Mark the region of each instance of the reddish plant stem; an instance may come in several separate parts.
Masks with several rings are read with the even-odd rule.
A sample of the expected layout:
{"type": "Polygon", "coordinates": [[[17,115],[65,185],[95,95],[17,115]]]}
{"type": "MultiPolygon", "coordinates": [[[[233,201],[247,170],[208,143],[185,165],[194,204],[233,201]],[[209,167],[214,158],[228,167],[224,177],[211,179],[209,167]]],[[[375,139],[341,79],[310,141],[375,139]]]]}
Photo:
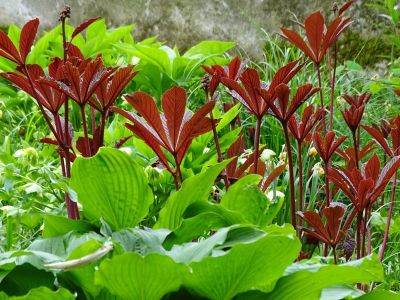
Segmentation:
{"type": "MultiPolygon", "coordinates": [[[[298,162],[299,182],[299,208],[298,210],[303,212],[303,172],[302,155],[302,147],[301,142],[297,141],[297,158],[298,162]]],[[[302,226],[302,218],[299,218],[299,226],[302,226]]],[[[300,232],[299,230],[299,234],[300,236],[300,232]]]]}
{"type": "MultiPolygon", "coordinates": [[[[337,45],[335,41],[333,50],[334,54],[334,59],[333,70],[331,70],[331,51],[327,51],[328,55],[327,54],[328,60],[328,71],[330,75],[330,81],[331,85],[330,90],[330,97],[329,118],[329,130],[331,131],[333,130],[333,126],[334,104],[334,94],[336,82],[336,78],[337,58],[337,45]]],[[[332,193],[329,189],[328,191],[328,195],[329,199],[332,199],[332,193]]],[[[329,159],[328,164],[329,169],[331,166],[331,159],[329,159]]]]}
{"type": "Polygon", "coordinates": [[[368,238],[367,235],[367,229],[368,213],[369,207],[367,206],[364,211],[363,227],[362,230],[362,242],[361,257],[365,257],[366,253],[366,239],[368,238]]]}
{"type": "Polygon", "coordinates": [[[296,211],[295,213],[296,207],[295,195],[294,176],[292,154],[287,124],[286,122],[282,122],[283,132],[284,130],[285,141],[287,152],[289,167],[289,174],[290,196],[290,201],[291,219],[291,223],[297,232],[296,219],[296,211]]]}
{"type": "Polygon", "coordinates": [[[395,196],[397,180],[397,173],[393,178],[392,188],[391,193],[389,208],[386,226],[385,229],[382,245],[379,252],[379,260],[381,261],[383,260],[386,247],[389,234],[391,219],[392,219],[393,211],[395,196]]]}
{"type": "Polygon", "coordinates": [[[174,173],[172,173],[174,180],[175,188],[177,192],[179,189],[178,176],[176,172],[174,173]]]}
{"type": "Polygon", "coordinates": [[[318,64],[316,65],[317,69],[318,82],[319,90],[320,102],[320,106],[322,110],[322,115],[321,122],[323,129],[324,137],[326,134],[326,115],[323,98],[322,83],[320,65],[318,64]]]}
{"type": "Polygon", "coordinates": [[[357,216],[357,220],[356,237],[356,251],[357,259],[360,259],[361,257],[361,226],[362,216],[362,212],[358,212],[357,216]]]}
{"type": "Polygon", "coordinates": [[[91,106],[90,105],[91,117],[91,122],[92,132],[93,136],[94,136],[96,128],[95,112],[94,108],[91,106]]]}
{"type": "Polygon", "coordinates": [[[337,257],[336,250],[336,246],[332,246],[334,260],[334,264],[337,264],[337,257]]]}
{"type": "Polygon", "coordinates": [[[177,155],[175,154],[172,156],[174,157],[175,165],[175,172],[171,173],[173,174],[176,190],[179,190],[179,179],[181,184],[183,183],[183,179],[182,174],[180,168],[180,164],[178,162],[177,155]]]}
{"type": "Polygon", "coordinates": [[[180,168],[180,164],[179,163],[177,169],[179,177],[181,184],[183,183],[183,178],[182,173],[180,168]]]}
{"type": "MultiPolygon", "coordinates": [[[[367,253],[369,256],[372,252],[372,247],[371,232],[371,228],[369,225],[367,228],[368,244],[368,249],[367,253]]],[[[368,213],[368,219],[370,219],[371,215],[371,208],[368,213]]]]}
{"type": "Polygon", "coordinates": [[[328,256],[328,253],[329,245],[325,243],[324,245],[324,249],[323,256],[326,257],[328,256]]]}
{"type": "Polygon", "coordinates": [[[262,119],[261,117],[257,117],[256,129],[255,133],[254,142],[255,148],[254,167],[254,173],[257,174],[258,170],[259,149],[260,137],[261,125],[262,119]]]}
{"type": "Polygon", "coordinates": [[[336,82],[336,78],[337,58],[337,44],[335,41],[333,48],[334,56],[334,60],[332,73],[331,80],[330,102],[330,104],[329,113],[330,111],[329,126],[331,132],[333,129],[333,121],[334,101],[334,94],[336,82]]]}
{"type": "Polygon", "coordinates": [[[86,118],[85,108],[84,105],[80,105],[80,107],[82,122],[83,126],[85,143],[87,154],[88,155],[90,156],[91,154],[90,143],[89,139],[87,123],[86,118]]]}
{"type": "Polygon", "coordinates": [[[66,62],[67,58],[67,48],[66,39],[65,22],[65,18],[62,18],[61,20],[62,30],[62,34],[63,50],[63,57],[64,63],[66,62]]]}
{"type": "Polygon", "coordinates": [[[330,184],[330,181],[328,175],[327,177],[328,169],[328,163],[326,164],[324,164],[325,181],[326,191],[326,207],[328,207],[330,205],[331,201],[330,184]]]}
{"type": "MultiPolygon", "coordinates": [[[[65,176],[69,179],[71,176],[70,172],[71,164],[71,159],[69,149],[72,149],[69,131],[69,100],[67,96],[64,105],[64,133],[66,149],[65,154],[65,176]]],[[[69,194],[65,192],[65,202],[70,204],[71,215],[72,219],[80,219],[79,209],[78,208],[77,203],[71,200],[69,194]]],[[[63,60],[65,64],[68,56],[68,52],[66,40],[65,20],[63,17],[61,21],[62,23],[62,27],[63,49],[63,60]]]]}
{"type": "MultiPolygon", "coordinates": [[[[212,128],[213,135],[217,153],[218,162],[222,162],[223,160],[222,152],[221,149],[219,141],[218,133],[217,132],[215,119],[214,119],[212,111],[211,111],[209,115],[210,117],[212,128]]],[[[228,189],[230,185],[226,170],[225,168],[224,168],[221,175],[224,181],[226,190],[228,189]]]]}
{"type": "MultiPolygon", "coordinates": [[[[385,203],[385,200],[384,193],[382,193],[381,198],[381,205],[382,207],[385,203]]],[[[386,165],[387,159],[387,155],[385,151],[384,156],[384,163],[382,164],[386,165]]]]}
{"type": "Polygon", "coordinates": [[[174,179],[175,187],[177,192],[179,189],[179,173],[178,168],[179,170],[179,164],[177,163],[177,159],[176,155],[172,155],[174,156],[175,166],[175,171],[170,173],[173,175],[174,179]]]}
{"type": "MultiPolygon", "coordinates": [[[[68,218],[73,219],[75,219],[75,210],[72,203],[71,198],[67,197],[67,193],[64,194],[65,199],[67,212],[68,218]]],[[[55,123],[56,129],[61,136],[62,134],[62,128],[60,119],[59,115],[55,114],[53,114],[54,121],[55,123]]],[[[61,166],[62,173],[63,177],[67,177],[66,168],[66,162],[61,152],[59,154],[61,166]]]]}
{"type": "Polygon", "coordinates": [[[104,134],[106,121],[108,114],[108,109],[105,109],[105,110],[101,112],[100,128],[99,139],[99,146],[103,146],[104,142],[104,134]]]}
{"type": "Polygon", "coordinates": [[[357,169],[359,169],[359,165],[358,148],[358,144],[356,135],[356,131],[353,131],[352,134],[354,149],[354,157],[357,169]]]}
{"type": "MultiPolygon", "coordinates": [[[[216,147],[218,163],[223,161],[223,157],[220,145],[218,134],[216,127],[216,123],[212,112],[211,110],[209,114],[210,117],[214,141],[216,147]]],[[[226,170],[226,168],[224,168],[221,174],[224,181],[225,186],[226,190],[229,188],[230,184],[226,170]]],[[[209,94],[208,88],[205,88],[205,92],[206,102],[209,102],[209,94]]]]}

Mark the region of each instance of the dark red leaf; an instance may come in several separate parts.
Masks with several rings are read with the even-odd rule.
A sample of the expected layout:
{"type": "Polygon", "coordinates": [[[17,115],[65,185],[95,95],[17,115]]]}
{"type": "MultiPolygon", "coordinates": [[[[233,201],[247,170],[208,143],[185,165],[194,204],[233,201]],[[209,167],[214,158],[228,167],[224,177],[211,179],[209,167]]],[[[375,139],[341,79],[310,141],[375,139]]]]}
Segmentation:
{"type": "Polygon", "coordinates": [[[343,14],[352,4],[355,1],[351,0],[347,2],[343,5],[341,7],[338,12],[338,14],[339,16],[343,14]]]}
{"type": "Polygon", "coordinates": [[[81,51],[78,47],[71,43],[67,43],[67,55],[70,59],[70,57],[75,57],[81,60],[84,60],[84,57],[81,51]]]}
{"type": "Polygon", "coordinates": [[[314,54],[311,50],[298,33],[294,32],[294,31],[283,28],[281,28],[281,30],[285,38],[287,39],[298,48],[302,51],[309,57],[314,61],[318,60],[317,59],[314,54]]]}
{"type": "Polygon", "coordinates": [[[393,157],[393,152],[389,146],[386,140],[383,136],[381,132],[374,128],[369,126],[366,126],[362,125],[361,127],[367,131],[376,141],[390,157],[393,157]]]}
{"type": "Polygon", "coordinates": [[[186,93],[184,89],[176,86],[175,85],[163,94],[162,99],[162,106],[167,125],[170,141],[173,148],[177,148],[178,139],[186,106],[186,93]]]}
{"type": "Polygon", "coordinates": [[[282,165],[277,166],[268,176],[263,179],[261,187],[262,191],[266,191],[266,190],[273,181],[283,173],[286,168],[286,164],[282,164],[282,165]]]}
{"type": "Polygon", "coordinates": [[[341,235],[340,232],[342,221],[346,208],[344,204],[336,202],[332,202],[329,207],[325,207],[322,211],[326,218],[326,226],[329,233],[330,240],[335,244],[341,239],[341,235]]]}
{"type": "Polygon", "coordinates": [[[375,153],[368,161],[364,166],[363,171],[363,176],[367,178],[372,178],[374,181],[375,183],[378,178],[380,171],[380,163],[379,159],[375,153]]]}
{"type": "Polygon", "coordinates": [[[243,65],[239,56],[237,56],[229,63],[228,67],[229,69],[228,78],[229,78],[233,80],[237,80],[241,73],[241,71],[243,67],[243,65]]]}
{"type": "Polygon", "coordinates": [[[21,31],[20,37],[19,50],[22,62],[25,64],[27,56],[31,50],[34,40],[36,36],[39,24],[39,19],[36,18],[26,23],[23,27],[21,31]]]}
{"type": "Polygon", "coordinates": [[[93,23],[101,18],[99,17],[95,17],[97,18],[92,18],[82,23],[78,26],[75,29],[72,34],[70,42],[71,41],[77,36],[77,35],[83,31],[93,23]]]}
{"type": "Polygon", "coordinates": [[[2,31],[0,31],[0,56],[4,57],[5,58],[18,64],[22,65],[23,63],[17,49],[8,36],[2,31]]]}
{"type": "Polygon", "coordinates": [[[237,165],[238,160],[238,156],[244,151],[244,141],[243,134],[240,134],[240,135],[236,141],[231,145],[227,151],[227,158],[235,158],[227,165],[226,170],[227,175],[231,178],[234,177],[237,165]]]}
{"type": "Polygon", "coordinates": [[[307,84],[302,86],[301,86],[297,89],[296,93],[291,102],[291,104],[286,114],[285,118],[288,119],[293,115],[295,111],[297,111],[300,106],[313,95],[318,91],[319,91],[319,88],[313,88],[311,84],[307,84]]]}
{"type": "MultiPolygon", "coordinates": [[[[234,176],[235,178],[239,178],[243,176],[244,176],[245,172],[249,169],[252,164],[254,164],[255,158],[255,152],[253,152],[247,157],[245,161],[240,167],[236,169],[234,176]]],[[[265,146],[261,146],[259,150],[258,156],[259,158],[262,152],[265,148],[265,146]]]]}
{"type": "Polygon", "coordinates": [[[275,88],[279,85],[283,83],[286,84],[299,72],[304,65],[304,63],[299,64],[299,59],[294,61],[293,61],[280,68],[275,74],[268,88],[269,93],[271,94],[271,99],[275,99],[276,95],[275,94],[275,88]]]}
{"type": "Polygon", "coordinates": [[[240,85],[240,84],[235,81],[228,78],[221,78],[221,83],[231,90],[231,95],[238,101],[246,107],[250,112],[254,113],[256,112],[256,108],[254,107],[252,102],[246,93],[246,92],[240,85]]]}
{"type": "Polygon", "coordinates": [[[319,59],[321,48],[322,48],[323,38],[324,28],[325,30],[324,18],[319,10],[309,16],[305,21],[304,24],[307,37],[310,47],[312,50],[315,58],[319,59]]]}

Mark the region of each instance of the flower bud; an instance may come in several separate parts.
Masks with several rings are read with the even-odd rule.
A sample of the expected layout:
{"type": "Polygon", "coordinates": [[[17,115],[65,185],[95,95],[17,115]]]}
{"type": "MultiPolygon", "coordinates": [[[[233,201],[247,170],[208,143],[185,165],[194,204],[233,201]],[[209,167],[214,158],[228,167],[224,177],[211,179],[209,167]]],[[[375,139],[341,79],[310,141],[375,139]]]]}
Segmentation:
{"type": "Polygon", "coordinates": [[[315,147],[311,147],[308,152],[308,156],[313,157],[315,157],[317,154],[318,153],[315,147]]]}

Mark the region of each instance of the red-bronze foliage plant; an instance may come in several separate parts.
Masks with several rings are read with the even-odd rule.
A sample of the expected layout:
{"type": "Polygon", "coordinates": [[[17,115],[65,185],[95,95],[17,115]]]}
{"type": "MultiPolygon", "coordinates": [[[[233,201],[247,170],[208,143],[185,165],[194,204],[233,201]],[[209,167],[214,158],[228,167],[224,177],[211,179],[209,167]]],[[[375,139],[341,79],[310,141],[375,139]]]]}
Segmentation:
{"type": "Polygon", "coordinates": [[[328,132],[323,138],[320,133],[316,131],[312,137],[313,144],[321,158],[324,163],[325,179],[326,201],[326,206],[330,206],[329,205],[331,201],[330,196],[330,187],[329,176],[326,176],[327,172],[329,168],[329,163],[334,153],[338,150],[339,147],[343,142],[347,138],[343,136],[335,139],[336,134],[332,131],[328,132]]]}
{"type": "MultiPolygon", "coordinates": [[[[52,138],[41,138],[42,142],[56,145],[60,156],[61,166],[63,176],[70,177],[70,167],[77,154],[75,148],[84,156],[93,156],[103,144],[105,125],[110,106],[115,102],[121,92],[135,75],[133,67],[117,68],[105,67],[100,56],[93,59],[85,59],[79,49],[71,43],[75,37],[99,18],[94,18],[87,21],[75,28],[69,41],[67,43],[65,28],[66,19],[70,17],[70,8],[66,6],[60,14],[60,21],[62,25],[63,49],[63,58],[53,57],[48,67],[48,72],[38,64],[27,64],[26,61],[34,42],[38,30],[39,20],[35,19],[26,23],[22,29],[18,48],[7,35],[0,31],[0,55],[16,64],[15,71],[0,74],[18,88],[26,92],[35,99],[44,118],[52,134],[52,138]],[[69,120],[69,97],[80,106],[84,136],[74,140],[74,130],[69,120]],[[95,121],[96,117],[93,108],[100,112],[100,124],[96,125],[95,121]],[[88,120],[92,120],[91,138],[89,135],[88,120]],[[92,113],[90,117],[86,114],[86,109],[91,107],[92,113]],[[63,107],[65,113],[61,113],[63,107]]],[[[76,203],[72,201],[66,192],[65,199],[68,216],[73,219],[79,219],[79,211],[76,203]]]]}
{"type": "Polygon", "coordinates": [[[183,183],[183,177],[180,167],[183,159],[193,139],[198,136],[211,130],[212,126],[210,118],[205,117],[212,111],[216,101],[211,101],[207,103],[194,113],[186,110],[187,95],[184,89],[176,86],[175,85],[163,94],[161,103],[163,109],[163,113],[159,113],[156,103],[152,97],[146,93],[141,91],[135,92],[129,95],[124,95],[124,99],[136,110],[138,114],[128,112],[116,107],[111,108],[134,124],[126,123],[125,126],[147,143],[157,155],[161,163],[174,177],[176,189],[179,189],[179,181],[183,183]],[[172,155],[175,166],[171,166],[162,148],[172,155]]]}
{"type": "MultiPolygon", "coordinates": [[[[387,122],[383,121],[381,125],[380,130],[376,128],[369,126],[362,126],[374,139],[382,148],[387,156],[391,158],[398,156],[400,152],[400,117],[396,117],[392,122],[391,127],[387,122]],[[389,135],[391,138],[391,148],[388,139],[389,135]]],[[[392,218],[395,199],[396,188],[397,180],[397,171],[393,177],[391,194],[390,199],[386,225],[382,244],[379,251],[379,259],[382,260],[383,259],[388,239],[390,226],[392,218]]],[[[382,197],[383,201],[385,199],[382,197]]]]}
{"type": "MultiPolygon", "coordinates": [[[[321,119],[323,112],[318,108],[314,113],[314,109],[313,105],[308,105],[304,110],[301,117],[301,122],[297,118],[295,114],[290,118],[288,123],[288,127],[291,133],[296,140],[297,144],[297,160],[299,179],[299,197],[298,210],[303,212],[303,175],[302,152],[302,145],[309,135],[314,127],[321,119]]],[[[299,223],[301,227],[301,218],[299,223]]]]}
{"type": "Polygon", "coordinates": [[[342,239],[344,235],[346,228],[343,228],[347,222],[345,223],[343,222],[343,218],[347,207],[343,204],[338,202],[333,202],[328,206],[323,208],[322,213],[325,217],[326,221],[325,225],[319,214],[313,211],[297,212],[298,215],[312,227],[312,230],[304,227],[300,227],[305,233],[321,242],[322,242],[331,247],[333,251],[334,260],[335,264],[337,263],[336,246],[342,239]]]}
{"type": "Polygon", "coordinates": [[[400,156],[395,156],[387,163],[383,169],[380,169],[380,161],[375,153],[362,168],[361,171],[356,167],[351,170],[345,169],[344,168],[337,170],[332,168],[328,170],[327,176],[337,185],[350,200],[354,207],[352,214],[354,217],[357,213],[357,257],[359,258],[365,255],[365,247],[366,223],[370,214],[372,206],[379,197],[392,177],[397,171],[400,166],[400,156]]]}
{"type": "Polygon", "coordinates": [[[232,79],[225,77],[221,79],[222,84],[229,88],[231,96],[244,105],[249,112],[256,117],[256,126],[254,138],[255,155],[254,159],[255,173],[257,173],[257,162],[259,155],[259,148],[262,118],[267,114],[269,102],[275,100],[277,96],[275,90],[276,87],[281,84],[287,84],[300,70],[304,64],[299,64],[298,60],[295,61],[291,62],[279,69],[275,74],[269,86],[265,87],[261,82],[259,75],[255,69],[251,68],[246,69],[239,78],[242,84],[242,85],[232,79]]]}
{"type": "MultiPolygon", "coordinates": [[[[343,17],[342,14],[351,5],[351,1],[341,8],[339,15],[332,20],[329,25],[325,26],[325,19],[321,12],[317,11],[306,18],[305,23],[300,25],[304,29],[306,36],[305,40],[296,32],[285,28],[281,28],[282,33],[285,38],[303,52],[316,66],[318,78],[318,85],[320,89],[320,108],[325,111],[325,106],[323,98],[321,70],[321,64],[327,52],[332,45],[336,45],[336,42],[342,33],[351,23],[351,19],[343,17]]],[[[331,94],[330,117],[330,130],[332,130],[333,116],[334,79],[335,77],[336,59],[333,74],[331,77],[331,94]]],[[[322,123],[324,134],[326,130],[325,119],[325,114],[322,119],[322,123]]]]}
{"type": "Polygon", "coordinates": [[[275,88],[276,101],[270,93],[265,94],[264,98],[267,102],[270,109],[269,113],[277,119],[281,124],[285,138],[285,143],[288,155],[289,171],[290,197],[291,209],[292,224],[296,229],[296,212],[294,168],[291,147],[289,133],[289,128],[288,124],[290,119],[303,103],[318,91],[318,88],[314,88],[310,83],[299,87],[296,92],[291,101],[289,102],[291,90],[289,88],[285,83],[282,83],[275,88]]]}

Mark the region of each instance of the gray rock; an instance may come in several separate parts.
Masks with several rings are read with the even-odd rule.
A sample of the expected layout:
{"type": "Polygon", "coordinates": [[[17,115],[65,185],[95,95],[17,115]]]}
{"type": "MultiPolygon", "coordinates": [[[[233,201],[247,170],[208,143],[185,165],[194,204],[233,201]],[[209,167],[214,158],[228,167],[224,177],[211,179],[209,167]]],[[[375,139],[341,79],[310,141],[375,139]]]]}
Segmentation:
{"type": "MultiPolygon", "coordinates": [[[[249,0],[245,1],[237,0],[210,0],[204,1],[182,0],[82,0],[0,0],[0,26],[14,23],[21,25],[28,20],[35,17],[40,17],[42,28],[46,29],[57,24],[58,14],[66,2],[72,9],[71,23],[75,25],[90,17],[100,16],[104,17],[110,26],[133,23],[137,24],[134,33],[136,39],[141,39],[158,34],[160,40],[165,41],[171,46],[176,45],[183,50],[203,39],[215,39],[235,41],[245,51],[251,56],[258,57],[262,54],[262,46],[266,37],[265,32],[271,34],[277,32],[282,24],[291,25],[290,19],[298,17],[300,21],[310,12],[319,9],[329,13],[332,4],[331,0],[249,0]]],[[[358,0],[352,9],[358,27],[364,31],[369,31],[371,27],[369,20],[371,14],[363,3],[366,1],[358,0]]]]}

